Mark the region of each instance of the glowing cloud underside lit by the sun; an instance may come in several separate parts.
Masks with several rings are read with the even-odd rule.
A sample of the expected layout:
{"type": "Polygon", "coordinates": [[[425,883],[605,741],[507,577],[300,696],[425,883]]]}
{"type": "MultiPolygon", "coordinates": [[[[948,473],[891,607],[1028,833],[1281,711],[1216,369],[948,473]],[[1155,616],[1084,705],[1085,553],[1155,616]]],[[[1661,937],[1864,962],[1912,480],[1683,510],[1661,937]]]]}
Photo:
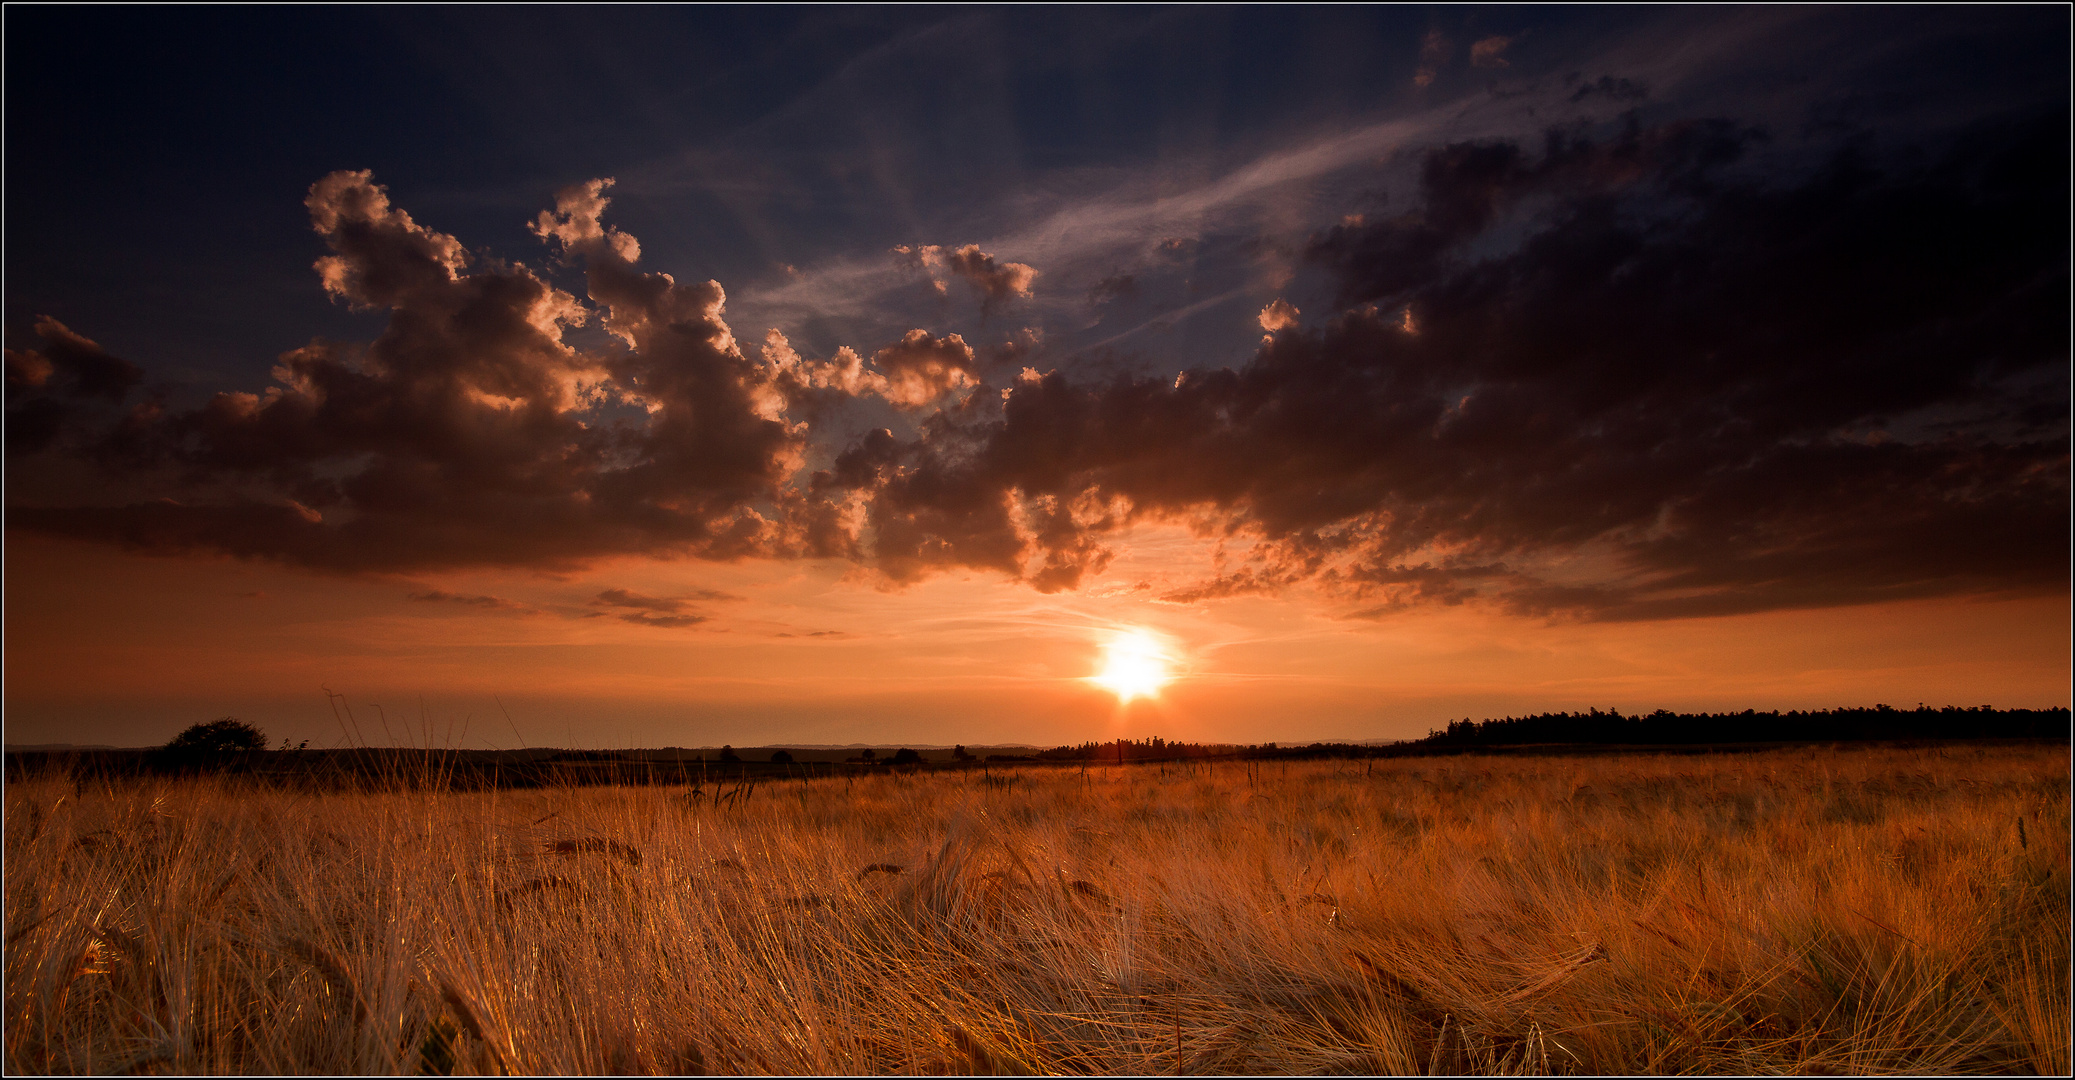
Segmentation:
{"type": "Polygon", "coordinates": [[[1141,697],[1156,697],[1161,689],[1169,680],[1168,660],[1160,646],[1151,636],[1141,632],[1122,634],[1106,646],[1104,669],[1090,680],[1115,694],[1121,703],[1141,697]]]}

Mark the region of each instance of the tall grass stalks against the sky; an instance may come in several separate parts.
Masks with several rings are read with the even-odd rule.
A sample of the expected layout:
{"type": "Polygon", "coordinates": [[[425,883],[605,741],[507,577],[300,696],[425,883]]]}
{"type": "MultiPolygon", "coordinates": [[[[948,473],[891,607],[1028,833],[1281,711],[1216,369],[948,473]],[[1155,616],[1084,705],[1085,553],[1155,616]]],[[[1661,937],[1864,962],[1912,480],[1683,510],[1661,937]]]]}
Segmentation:
{"type": "Polygon", "coordinates": [[[1715,756],[1486,758],[920,773],[765,783],[727,802],[679,787],[316,794],[212,780],[146,781],[111,788],[52,775],[6,789],[6,1066],[9,1072],[883,1073],[1465,1072],[1486,1073],[2067,1072],[2069,1068],[2069,781],[2066,746],[1785,751],[1715,756]]]}

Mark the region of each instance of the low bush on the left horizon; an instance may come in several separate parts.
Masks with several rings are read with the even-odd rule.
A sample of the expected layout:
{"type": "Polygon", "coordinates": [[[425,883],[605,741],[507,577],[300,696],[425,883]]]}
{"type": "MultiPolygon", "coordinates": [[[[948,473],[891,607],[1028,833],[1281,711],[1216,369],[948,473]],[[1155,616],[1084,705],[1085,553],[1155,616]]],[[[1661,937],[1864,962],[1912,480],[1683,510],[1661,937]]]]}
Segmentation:
{"type": "Polygon", "coordinates": [[[232,717],[224,717],[214,721],[191,725],[166,744],[152,751],[147,759],[153,768],[167,772],[206,772],[221,771],[249,763],[251,756],[267,749],[267,737],[261,729],[232,717]]]}

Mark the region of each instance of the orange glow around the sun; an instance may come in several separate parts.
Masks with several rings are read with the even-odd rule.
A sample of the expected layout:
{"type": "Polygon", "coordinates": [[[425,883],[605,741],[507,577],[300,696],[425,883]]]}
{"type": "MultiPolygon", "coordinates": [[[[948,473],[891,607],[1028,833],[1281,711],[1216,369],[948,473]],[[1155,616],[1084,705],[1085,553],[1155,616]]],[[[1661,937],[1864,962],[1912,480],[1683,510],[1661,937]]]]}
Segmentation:
{"type": "Polygon", "coordinates": [[[1141,697],[1152,698],[1170,681],[1169,660],[1158,641],[1144,631],[1135,630],[1120,634],[1105,646],[1104,667],[1100,674],[1090,677],[1092,681],[1114,693],[1122,704],[1141,697]]]}

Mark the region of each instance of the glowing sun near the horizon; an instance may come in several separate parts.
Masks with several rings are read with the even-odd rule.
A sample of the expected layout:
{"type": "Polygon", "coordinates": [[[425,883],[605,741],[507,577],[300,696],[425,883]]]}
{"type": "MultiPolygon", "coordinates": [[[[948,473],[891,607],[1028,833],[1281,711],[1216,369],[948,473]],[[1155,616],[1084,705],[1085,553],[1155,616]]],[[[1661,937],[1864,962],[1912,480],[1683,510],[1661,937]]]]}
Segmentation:
{"type": "Polygon", "coordinates": [[[1160,690],[1170,681],[1169,662],[1160,644],[1150,635],[1141,630],[1120,634],[1105,647],[1104,669],[1089,680],[1116,694],[1120,704],[1142,697],[1157,697],[1160,690]]]}

